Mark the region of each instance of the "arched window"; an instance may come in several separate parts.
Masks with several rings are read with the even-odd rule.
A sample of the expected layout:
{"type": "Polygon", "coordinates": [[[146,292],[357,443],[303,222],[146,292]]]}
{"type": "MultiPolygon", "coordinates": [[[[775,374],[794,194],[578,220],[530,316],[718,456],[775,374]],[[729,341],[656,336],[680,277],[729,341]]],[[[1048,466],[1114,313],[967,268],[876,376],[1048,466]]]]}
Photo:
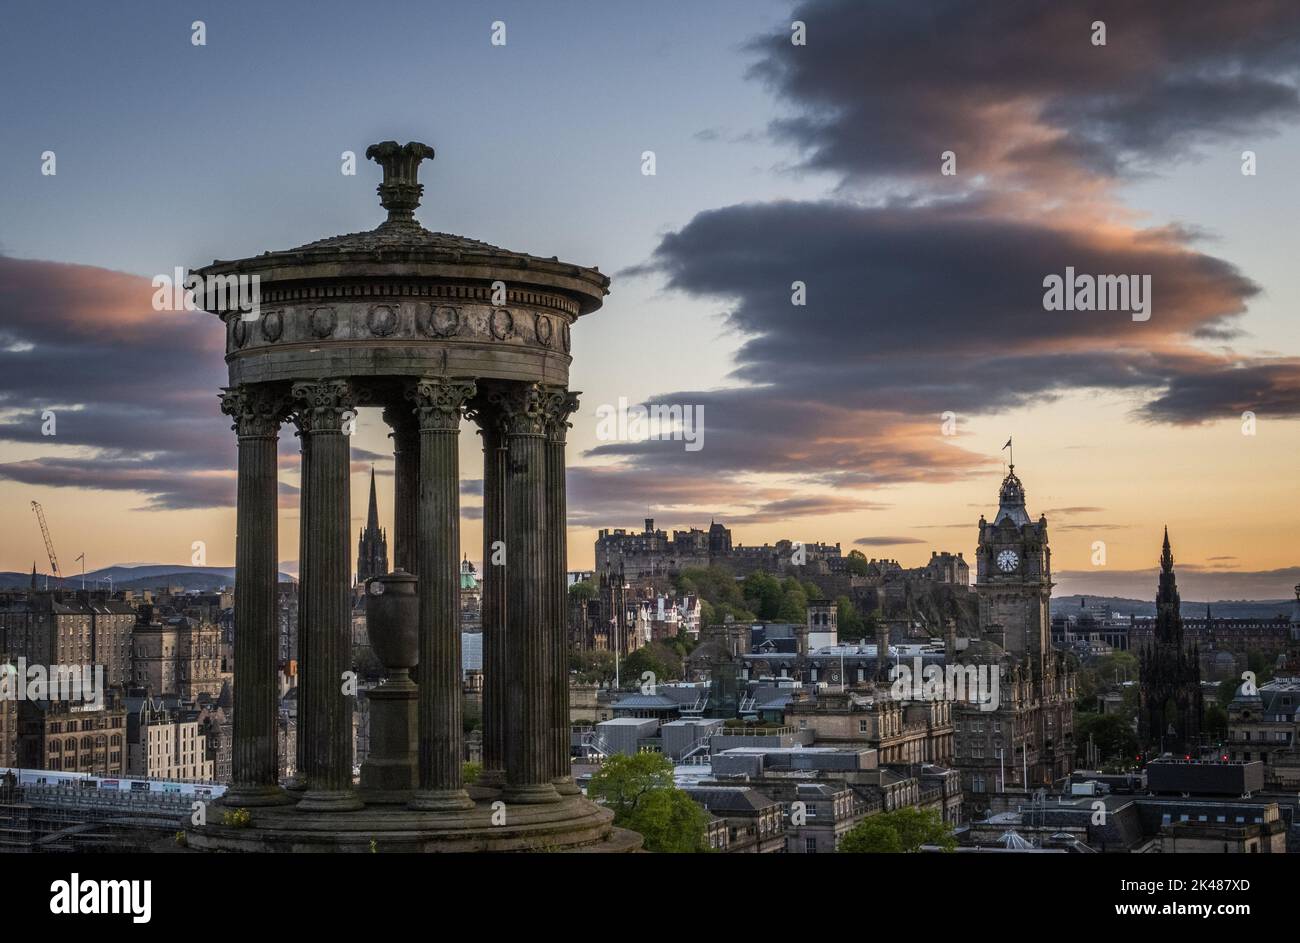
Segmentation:
{"type": "Polygon", "coordinates": [[[64,748],[65,752],[75,753],[77,748],[77,743],[76,738],[70,737],[64,741],[64,748]]]}
{"type": "Polygon", "coordinates": [[[81,748],[85,751],[93,750],[94,744],[94,738],[90,736],[83,736],[81,739],[81,748]]]}

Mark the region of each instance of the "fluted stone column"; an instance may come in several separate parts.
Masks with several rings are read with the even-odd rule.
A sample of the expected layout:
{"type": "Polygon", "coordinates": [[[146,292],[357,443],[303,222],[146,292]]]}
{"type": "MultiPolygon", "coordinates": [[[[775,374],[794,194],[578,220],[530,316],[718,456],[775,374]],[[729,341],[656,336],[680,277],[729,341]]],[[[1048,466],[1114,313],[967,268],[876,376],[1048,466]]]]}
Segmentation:
{"type": "Polygon", "coordinates": [[[538,384],[512,384],[489,394],[489,399],[501,410],[507,452],[505,489],[507,505],[505,550],[510,650],[508,654],[507,713],[511,721],[506,756],[506,782],[503,795],[507,802],[534,803],[558,801],[560,797],[551,781],[553,773],[552,701],[554,688],[553,666],[549,649],[552,600],[549,590],[549,548],[546,503],[546,465],[545,412],[543,396],[538,384]]]}
{"type": "Polygon", "coordinates": [[[505,561],[503,557],[505,536],[505,473],[506,453],[499,409],[489,401],[486,391],[480,383],[480,390],[467,413],[480,427],[484,457],[483,494],[483,538],[481,612],[483,643],[483,768],[477,782],[483,787],[500,788],[505,783],[506,747],[510,720],[507,711],[507,593],[505,561]]]}
{"type": "Polygon", "coordinates": [[[239,806],[273,805],[288,800],[278,783],[277,743],[278,687],[275,674],[278,657],[277,581],[278,577],[277,507],[278,498],[277,459],[278,429],[289,402],[282,391],[274,388],[248,385],[222,391],[222,411],[233,418],[238,438],[237,531],[236,546],[234,727],[232,749],[232,783],[225,795],[224,803],[239,806]]]}
{"type": "Polygon", "coordinates": [[[459,489],[458,438],[462,410],[476,390],[471,380],[429,378],[416,382],[408,392],[419,425],[420,469],[417,532],[420,660],[417,669],[419,728],[419,788],[409,807],[427,811],[451,811],[473,806],[462,781],[462,680],[459,593],[459,489]]]}
{"type": "Polygon", "coordinates": [[[306,425],[301,412],[296,410],[293,416],[300,444],[299,539],[299,576],[296,639],[297,685],[298,689],[295,737],[295,771],[287,787],[293,794],[307,790],[306,762],[306,735],[308,711],[302,681],[306,674],[309,657],[306,639],[312,622],[302,580],[303,566],[308,554],[310,509],[309,504],[310,489],[308,488],[311,438],[305,434],[306,425]]]}
{"type": "Polygon", "coordinates": [[[293,389],[311,456],[305,486],[309,490],[306,553],[301,565],[302,600],[309,606],[305,644],[307,663],[300,679],[300,700],[306,697],[306,723],[299,726],[298,737],[306,739],[304,756],[308,788],[297,805],[299,811],[351,811],[364,806],[353,787],[352,696],[344,695],[345,672],[351,671],[350,538],[350,473],[348,423],[355,418],[355,394],[347,380],[321,380],[295,383],[293,389]]]}
{"type": "Polygon", "coordinates": [[[383,410],[383,418],[392,430],[391,437],[394,443],[395,474],[394,483],[394,540],[393,567],[415,575],[419,572],[416,547],[417,511],[419,492],[420,444],[418,423],[408,404],[391,404],[383,410]]]}
{"type": "Polygon", "coordinates": [[[549,571],[547,585],[551,609],[549,646],[553,687],[550,700],[552,715],[552,779],[560,795],[576,795],[581,793],[572,776],[570,719],[569,714],[569,657],[567,569],[566,446],[568,418],[578,407],[578,395],[560,387],[544,387],[546,427],[546,503],[549,571]]]}

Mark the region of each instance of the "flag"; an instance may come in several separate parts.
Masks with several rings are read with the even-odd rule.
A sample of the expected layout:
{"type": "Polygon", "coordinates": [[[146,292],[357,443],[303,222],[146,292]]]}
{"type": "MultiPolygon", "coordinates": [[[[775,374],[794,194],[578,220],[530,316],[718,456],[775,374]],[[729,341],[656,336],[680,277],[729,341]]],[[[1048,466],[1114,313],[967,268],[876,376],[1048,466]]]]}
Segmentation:
{"type": "Polygon", "coordinates": [[[1006,450],[1007,448],[1011,447],[1012,443],[1012,438],[1011,440],[1010,436],[1007,442],[1002,448],[1002,450],[1006,450]]]}

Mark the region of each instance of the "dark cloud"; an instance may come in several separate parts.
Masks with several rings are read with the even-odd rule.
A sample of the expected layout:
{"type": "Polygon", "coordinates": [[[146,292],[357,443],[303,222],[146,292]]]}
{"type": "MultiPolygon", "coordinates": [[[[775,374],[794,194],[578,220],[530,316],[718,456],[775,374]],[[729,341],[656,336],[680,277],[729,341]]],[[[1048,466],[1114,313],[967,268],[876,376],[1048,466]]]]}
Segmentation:
{"type": "Polygon", "coordinates": [[[783,29],[755,41],[755,75],[770,85],[790,110],[772,129],[801,150],[807,167],[834,172],[846,183],[834,200],[738,204],[700,212],[626,275],[658,275],[668,288],[716,303],[741,341],[728,390],[666,392],[654,401],[704,406],[704,447],[696,453],[661,441],[604,443],[593,453],[622,460],[624,468],[702,477],[769,472],[821,486],[857,488],[908,481],[945,482],[987,469],[991,463],[937,434],[941,414],[975,415],[1040,405],[1085,390],[1126,395],[1141,419],[1182,424],[1218,419],[1250,409],[1269,417],[1300,416],[1300,362],[1281,358],[1242,359],[1221,347],[1213,353],[1197,344],[1234,338],[1259,287],[1228,261],[1198,249],[1203,235],[1187,225],[1135,228],[1114,199],[1119,174],[1158,169],[1158,161],[1189,156],[1199,144],[1247,132],[1255,138],[1300,115],[1296,87],[1300,5],[1262,0],[1140,4],[1101,0],[1083,14],[1069,4],[1022,2],[859,3],[809,0],[791,14],[808,24],[809,47],[794,47],[783,29]],[[1043,279],[1069,267],[1078,273],[1150,276],[1151,319],[1134,322],[1129,312],[1045,311],[1043,279]],[[951,149],[959,154],[959,178],[939,177],[939,153],[951,149]],[[1091,21],[1106,21],[1107,45],[1091,44],[1091,21]],[[806,285],[806,305],[790,303],[795,281],[806,285]]]}
{"type": "Polygon", "coordinates": [[[1171,375],[1166,390],[1142,408],[1142,414],[1153,421],[1184,424],[1196,423],[1215,418],[1222,419],[1239,417],[1246,411],[1254,412],[1258,420],[1295,417],[1300,411],[1300,358],[1241,359],[1215,361],[1199,370],[1181,372],[1171,375]]]}
{"type": "MultiPolygon", "coordinates": [[[[237,446],[229,418],[219,412],[218,391],[227,381],[224,359],[224,333],[216,319],[202,312],[153,311],[153,288],[148,278],[93,267],[0,256],[0,441],[39,447],[50,454],[0,464],[0,477],[29,485],[140,493],[147,511],[233,507],[236,491],[237,446]],[[53,413],[53,435],[47,434],[46,413],[53,413]]],[[[298,469],[298,441],[288,426],[281,433],[278,461],[282,470],[298,469]]],[[[391,462],[391,456],[354,447],[351,470],[365,472],[372,462],[391,462]]],[[[297,488],[280,483],[279,506],[297,508],[297,488]]]]}
{"type": "Polygon", "coordinates": [[[690,468],[677,471],[656,469],[648,470],[625,464],[616,466],[578,466],[567,469],[569,525],[618,526],[619,521],[628,522],[624,525],[639,528],[644,518],[653,517],[659,529],[684,529],[707,526],[714,517],[731,526],[782,522],[827,515],[880,509],[886,505],[852,496],[824,494],[795,494],[790,488],[764,487],[737,489],[733,481],[703,477],[690,468]]]}
{"type": "Polygon", "coordinates": [[[807,0],[790,17],[807,22],[808,46],[792,46],[788,32],[777,30],[751,44],[760,57],[753,69],[793,110],[770,130],[803,151],[806,166],[861,178],[892,176],[937,182],[941,151],[956,151],[961,179],[982,175],[1020,186],[1027,182],[1060,186],[1146,167],[1157,159],[1181,156],[1201,143],[1268,132],[1278,122],[1300,114],[1295,65],[1300,48],[1300,7],[1289,0],[1149,0],[1095,0],[1086,6],[1030,0],[940,0],[918,4],[915,0],[807,0]],[[1106,46],[1093,46],[1091,23],[1106,23],[1106,46]]]}
{"type": "Polygon", "coordinates": [[[854,545],[873,547],[884,547],[907,544],[923,544],[928,542],[917,538],[880,536],[882,537],[862,537],[854,540],[854,545]]]}

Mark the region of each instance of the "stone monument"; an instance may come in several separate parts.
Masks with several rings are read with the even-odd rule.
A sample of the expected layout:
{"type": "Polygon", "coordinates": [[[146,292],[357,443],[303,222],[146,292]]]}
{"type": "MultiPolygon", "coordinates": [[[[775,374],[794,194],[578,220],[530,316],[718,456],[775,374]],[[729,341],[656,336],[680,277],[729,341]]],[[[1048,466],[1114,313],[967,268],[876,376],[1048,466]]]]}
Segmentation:
{"type": "MultiPolygon", "coordinates": [[[[602,305],[610,280],[598,270],[510,251],[466,238],[427,230],[414,219],[423,191],[416,172],[435,152],[425,144],[386,141],[365,152],[384,169],[378,193],[389,218],[374,229],[236,261],[216,261],[195,273],[208,286],[252,281],[259,285],[256,310],[243,310],[207,290],[201,305],[225,323],[229,384],[220,399],[238,437],[233,779],[222,803],[252,812],[247,827],[222,824],[220,814],[188,832],[190,848],[235,850],[423,850],[634,849],[640,837],[611,827],[611,813],[585,799],[571,778],[566,645],[565,433],[578,399],[568,388],[571,328],[602,305]],[[409,799],[362,772],[362,790],[353,781],[352,698],[341,693],[350,662],[350,431],[360,406],[381,406],[394,444],[395,496],[392,587],[415,591],[415,770],[409,799]],[[459,607],[459,431],[463,417],[478,425],[484,452],[483,632],[484,636],[484,770],[472,787],[462,781],[462,699],[459,607]],[[283,423],[295,426],[302,457],[300,552],[298,778],[283,787],[277,780],[277,438],[283,423]]],[[[390,707],[399,712],[403,654],[376,652],[393,671],[390,707]]],[[[385,726],[388,745],[400,753],[400,734],[385,726]]]]}

